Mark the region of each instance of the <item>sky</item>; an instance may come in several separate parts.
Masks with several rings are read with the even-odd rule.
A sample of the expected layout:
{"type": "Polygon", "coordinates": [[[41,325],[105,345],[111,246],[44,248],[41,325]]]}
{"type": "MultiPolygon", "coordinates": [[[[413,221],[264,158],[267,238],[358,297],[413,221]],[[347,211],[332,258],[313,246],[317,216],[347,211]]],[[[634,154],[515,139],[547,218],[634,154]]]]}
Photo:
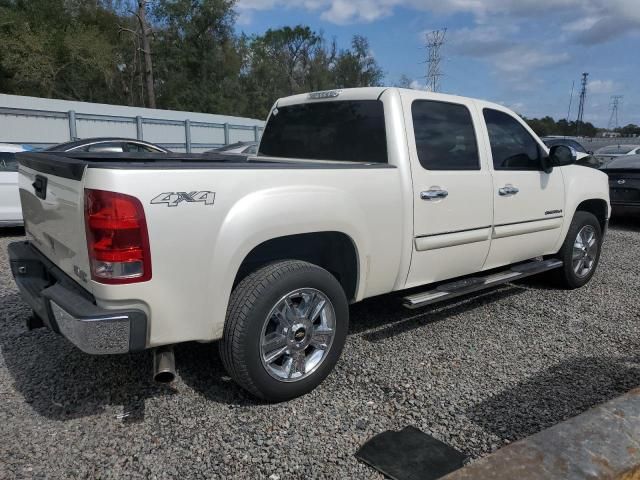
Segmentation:
{"type": "Polygon", "coordinates": [[[385,72],[385,85],[395,85],[404,74],[419,88],[425,85],[426,65],[425,32],[447,28],[445,45],[441,48],[442,66],[441,91],[501,103],[528,117],[552,116],[557,119],[567,118],[573,82],[575,81],[570,119],[576,119],[582,71],[589,73],[584,120],[606,128],[610,120],[612,95],[623,95],[619,116],[619,124],[640,123],[640,0],[237,0],[238,29],[249,34],[260,34],[268,29],[289,25],[304,24],[325,35],[327,41],[335,37],[340,47],[347,47],[355,33],[369,38],[372,53],[385,72]]]}

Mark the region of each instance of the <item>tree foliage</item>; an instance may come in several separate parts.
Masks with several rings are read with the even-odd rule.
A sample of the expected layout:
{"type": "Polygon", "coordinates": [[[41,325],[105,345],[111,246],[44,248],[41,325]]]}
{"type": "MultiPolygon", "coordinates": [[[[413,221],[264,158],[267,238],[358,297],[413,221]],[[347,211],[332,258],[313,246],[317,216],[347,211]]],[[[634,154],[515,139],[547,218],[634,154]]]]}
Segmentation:
{"type": "MultiPolygon", "coordinates": [[[[147,0],[145,14],[150,27],[149,48],[152,54],[155,97],[158,108],[186,110],[264,118],[275,100],[283,96],[314,90],[379,85],[385,75],[371,54],[367,38],[355,35],[349,48],[339,49],[335,41],[327,42],[323,35],[303,25],[268,30],[262,35],[247,36],[235,32],[235,0],[147,0]]],[[[137,10],[138,0],[0,0],[0,92],[5,93],[148,107],[149,100],[145,75],[144,49],[137,10]]]]}
{"type": "Polygon", "coordinates": [[[556,121],[551,116],[546,116],[539,119],[531,119],[523,117],[528,124],[534,131],[538,135],[542,137],[553,135],[570,136],[575,136],[578,132],[580,136],[591,137],[595,137],[598,131],[598,130],[591,122],[581,122],[579,128],[575,121],[568,121],[564,119],[556,121]]]}

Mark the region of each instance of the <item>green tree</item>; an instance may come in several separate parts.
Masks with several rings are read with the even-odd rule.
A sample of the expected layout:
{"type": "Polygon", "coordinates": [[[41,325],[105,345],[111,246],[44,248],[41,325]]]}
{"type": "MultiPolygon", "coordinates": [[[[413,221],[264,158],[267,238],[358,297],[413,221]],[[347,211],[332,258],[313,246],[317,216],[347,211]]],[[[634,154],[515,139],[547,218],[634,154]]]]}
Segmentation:
{"type": "Polygon", "coordinates": [[[0,5],[0,83],[3,91],[19,94],[105,102],[110,101],[117,103],[122,99],[116,86],[118,74],[116,54],[117,33],[111,27],[117,22],[115,13],[104,9],[99,2],[89,2],[54,0],[4,0],[0,5]]]}
{"type": "Polygon", "coordinates": [[[276,98],[307,91],[377,85],[382,82],[383,72],[371,54],[367,38],[355,35],[349,49],[339,50],[335,40],[327,42],[321,34],[304,25],[267,30],[263,35],[248,36],[235,33],[235,0],[0,0],[0,91],[8,93],[138,106],[152,106],[154,96],[159,108],[241,115],[264,119],[276,98]]]}
{"type": "Polygon", "coordinates": [[[365,37],[359,35],[355,35],[352,40],[352,49],[341,52],[336,62],[335,71],[335,77],[336,87],[342,88],[376,86],[379,86],[384,78],[384,73],[377,63],[371,53],[368,41],[365,37]]]}
{"type": "Polygon", "coordinates": [[[235,19],[234,0],[157,0],[150,14],[156,20],[155,39],[152,43],[157,90],[156,94],[159,107],[164,108],[222,113],[237,113],[238,109],[236,98],[242,94],[238,90],[238,83],[242,60],[233,31],[235,19]]]}

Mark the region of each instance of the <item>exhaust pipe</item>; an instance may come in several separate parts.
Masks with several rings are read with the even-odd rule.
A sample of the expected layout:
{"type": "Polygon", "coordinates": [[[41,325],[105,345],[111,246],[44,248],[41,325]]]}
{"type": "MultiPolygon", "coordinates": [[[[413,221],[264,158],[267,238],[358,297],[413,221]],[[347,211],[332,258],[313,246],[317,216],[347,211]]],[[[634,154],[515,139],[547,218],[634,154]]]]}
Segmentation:
{"type": "Polygon", "coordinates": [[[155,349],[154,352],[153,378],[155,382],[163,384],[168,384],[174,381],[176,375],[175,370],[175,358],[173,348],[172,346],[163,346],[155,349]]]}

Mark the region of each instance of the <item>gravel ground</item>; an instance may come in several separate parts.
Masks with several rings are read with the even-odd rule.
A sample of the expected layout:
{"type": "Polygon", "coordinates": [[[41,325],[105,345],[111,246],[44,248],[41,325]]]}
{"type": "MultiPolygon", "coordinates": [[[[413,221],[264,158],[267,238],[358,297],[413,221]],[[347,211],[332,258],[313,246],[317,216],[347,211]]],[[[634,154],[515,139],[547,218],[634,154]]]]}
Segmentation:
{"type": "Polygon", "coordinates": [[[30,312],[18,296],[7,265],[6,245],[20,236],[16,230],[0,236],[0,462],[0,478],[271,478],[382,478],[352,456],[359,446],[377,432],[414,425],[477,459],[503,445],[547,427],[640,385],[640,268],[640,223],[627,220],[614,224],[607,239],[599,271],[588,287],[572,292],[549,289],[540,278],[509,285],[492,292],[417,312],[402,309],[399,293],[369,300],[351,307],[351,328],[345,351],[337,368],[320,387],[305,397],[284,404],[270,405],[257,402],[233,384],[224,372],[215,345],[187,344],[175,349],[179,378],[174,389],[155,387],[151,382],[151,355],[146,353],[127,356],[95,357],[83,354],[62,338],[42,329],[28,332],[23,323],[30,312]]]}

